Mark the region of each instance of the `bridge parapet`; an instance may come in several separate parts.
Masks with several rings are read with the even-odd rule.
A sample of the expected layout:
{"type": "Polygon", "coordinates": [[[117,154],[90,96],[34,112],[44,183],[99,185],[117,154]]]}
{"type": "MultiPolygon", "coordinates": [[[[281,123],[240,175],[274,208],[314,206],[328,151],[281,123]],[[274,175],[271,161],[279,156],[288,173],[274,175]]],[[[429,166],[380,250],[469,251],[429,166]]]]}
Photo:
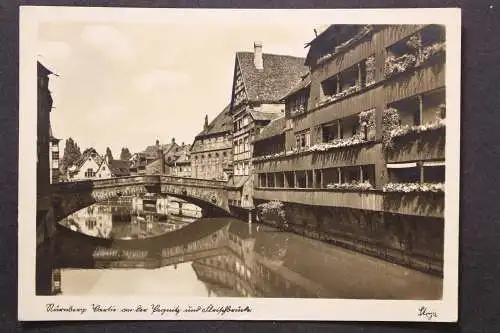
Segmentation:
{"type": "Polygon", "coordinates": [[[86,180],[71,182],[56,183],[52,185],[53,201],[53,205],[56,212],[56,219],[59,220],[78,210],[86,207],[94,203],[120,196],[128,196],[139,195],[147,193],[152,193],[172,195],[191,202],[201,207],[206,210],[217,208],[228,213],[230,212],[227,198],[227,194],[224,188],[225,181],[177,177],[173,176],[157,175],[140,175],[134,176],[121,177],[104,179],[86,180]]]}

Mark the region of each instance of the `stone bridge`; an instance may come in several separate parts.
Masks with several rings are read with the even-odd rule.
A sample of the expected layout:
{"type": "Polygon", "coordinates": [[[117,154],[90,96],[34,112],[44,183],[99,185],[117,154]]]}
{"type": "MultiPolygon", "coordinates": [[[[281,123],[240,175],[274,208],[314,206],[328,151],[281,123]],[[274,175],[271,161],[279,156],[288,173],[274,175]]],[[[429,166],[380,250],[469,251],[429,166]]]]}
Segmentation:
{"type": "Polygon", "coordinates": [[[159,175],[140,175],[105,179],[87,180],[52,184],[52,196],[55,221],[59,221],[77,211],[98,202],[116,197],[137,195],[151,193],[174,196],[188,201],[201,207],[205,216],[222,216],[230,214],[224,181],[210,180],[159,175]]]}

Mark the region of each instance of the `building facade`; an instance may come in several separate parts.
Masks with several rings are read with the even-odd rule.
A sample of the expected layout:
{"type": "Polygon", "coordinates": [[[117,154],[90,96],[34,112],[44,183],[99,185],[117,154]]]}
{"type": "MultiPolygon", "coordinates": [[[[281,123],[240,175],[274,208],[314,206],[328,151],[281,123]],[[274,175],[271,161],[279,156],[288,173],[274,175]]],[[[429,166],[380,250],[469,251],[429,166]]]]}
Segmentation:
{"type": "Polygon", "coordinates": [[[226,106],[216,117],[212,122],[208,123],[208,116],[206,116],[203,130],[196,136],[190,150],[191,160],[191,169],[193,178],[208,179],[227,180],[232,172],[232,121],[229,106],[226,106]]]}
{"type": "MultiPolygon", "coordinates": [[[[68,168],[67,175],[67,179],[70,181],[74,181],[90,179],[94,179],[98,178],[97,172],[101,167],[104,163],[104,158],[93,148],[87,148],[82,154],[82,155],[76,163],[68,168]]],[[[105,167],[100,172],[106,172],[109,170],[105,167]]]]}
{"type": "Polygon", "coordinates": [[[192,175],[191,161],[190,150],[190,145],[185,145],[183,141],[175,155],[175,160],[171,169],[171,175],[178,177],[191,177],[192,175]]]}
{"type": "Polygon", "coordinates": [[[254,52],[236,52],[230,112],[233,122],[233,175],[228,183],[230,198],[230,205],[235,207],[252,209],[253,205],[252,196],[253,183],[252,170],[253,141],[263,128],[271,121],[284,115],[285,106],[281,98],[300,81],[301,76],[307,73],[303,58],[262,53],[262,43],[254,42],[254,52]]]}
{"type": "Polygon", "coordinates": [[[36,221],[37,229],[37,245],[41,244],[48,236],[52,232],[53,220],[50,215],[51,207],[51,193],[50,189],[51,177],[51,165],[50,118],[50,114],[52,109],[53,101],[49,87],[49,76],[54,74],[42,64],[37,61],[37,161],[36,159],[37,184],[36,188],[37,194],[37,217],[36,221]]]}
{"type": "Polygon", "coordinates": [[[130,175],[153,174],[169,174],[174,161],[175,160],[174,155],[179,150],[179,146],[173,137],[171,143],[162,145],[158,139],[154,145],[147,146],[143,151],[133,154],[130,160],[130,175]]]}
{"type": "Polygon", "coordinates": [[[335,241],[368,253],[387,257],[391,260],[438,273],[442,272],[444,223],[443,214],[444,203],[445,127],[445,34],[441,26],[429,25],[369,26],[332,25],[310,42],[306,63],[310,69],[310,74],[285,96],[286,106],[285,121],[280,124],[280,129],[260,139],[254,152],[255,184],[255,200],[260,203],[272,200],[285,202],[284,214],[290,218],[293,227],[299,232],[323,238],[335,235],[335,241]],[[326,216],[336,216],[335,221],[326,216]]]}
{"type": "Polygon", "coordinates": [[[50,162],[49,160],[50,168],[50,183],[56,183],[60,181],[60,166],[59,162],[60,158],[60,154],[59,145],[60,139],[54,137],[52,133],[52,128],[50,127],[49,137],[50,155],[49,154],[50,162]]]}

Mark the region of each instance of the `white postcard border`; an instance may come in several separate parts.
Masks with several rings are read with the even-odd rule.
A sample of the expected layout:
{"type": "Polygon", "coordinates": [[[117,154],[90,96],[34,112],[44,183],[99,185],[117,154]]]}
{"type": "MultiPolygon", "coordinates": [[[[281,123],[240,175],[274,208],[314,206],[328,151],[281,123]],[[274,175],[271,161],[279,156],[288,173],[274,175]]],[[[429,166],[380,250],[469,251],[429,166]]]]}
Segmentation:
{"type": "Polygon", "coordinates": [[[423,306],[437,314],[430,321],[452,322],[458,319],[459,186],[460,146],[460,91],[461,17],[460,9],[358,9],[336,10],[277,10],[165,9],[54,7],[22,6],[20,12],[20,78],[19,151],[19,220],[18,319],[22,321],[85,320],[225,320],[325,320],[348,321],[429,321],[427,317],[418,316],[419,308],[423,306]],[[245,20],[257,20],[263,22],[269,19],[291,22],[305,17],[320,24],[332,22],[350,24],[425,24],[434,23],[446,25],[446,84],[447,94],[446,167],[445,226],[443,299],[438,301],[376,300],[249,298],[175,298],[147,297],[107,297],[35,296],[36,193],[36,101],[36,48],[38,23],[44,21],[113,21],[158,22],[193,19],[193,22],[224,20],[228,22],[241,22],[245,20]],[[186,309],[189,305],[205,307],[211,305],[250,308],[252,312],[230,312],[223,314],[209,311],[192,313],[186,312],[161,315],[141,312],[91,312],[91,304],[114,305],[118,308],[142,306],[150,308],[151,304],[159,304],[166,307],[178,305],[186,309]],[[77,312],[66,313],[46,311],[46,306],[51,303],[89,308],[83,315],[77,312]]]}

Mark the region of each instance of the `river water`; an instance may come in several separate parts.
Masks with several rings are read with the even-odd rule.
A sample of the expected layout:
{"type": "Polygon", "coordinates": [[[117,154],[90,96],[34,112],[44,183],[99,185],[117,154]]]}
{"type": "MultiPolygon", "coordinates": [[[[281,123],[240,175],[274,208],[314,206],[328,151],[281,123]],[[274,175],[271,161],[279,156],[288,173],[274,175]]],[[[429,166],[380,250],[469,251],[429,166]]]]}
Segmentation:
{"type": "Polygon", "coordinates": [[[37,287],[38,294],[67,295],[147,295],[213,297],[288,297],[382,299],[441,299],[442,279],[349,250],[255,223],[251,224],[232,218],[217,218],[201,217],[201,209],[189,203],[177,203],[168,199],[144,198],[128,198],[96,204],[73,214],[60,222],[55,240],[49,250],[38,258],[37,287]]]}

